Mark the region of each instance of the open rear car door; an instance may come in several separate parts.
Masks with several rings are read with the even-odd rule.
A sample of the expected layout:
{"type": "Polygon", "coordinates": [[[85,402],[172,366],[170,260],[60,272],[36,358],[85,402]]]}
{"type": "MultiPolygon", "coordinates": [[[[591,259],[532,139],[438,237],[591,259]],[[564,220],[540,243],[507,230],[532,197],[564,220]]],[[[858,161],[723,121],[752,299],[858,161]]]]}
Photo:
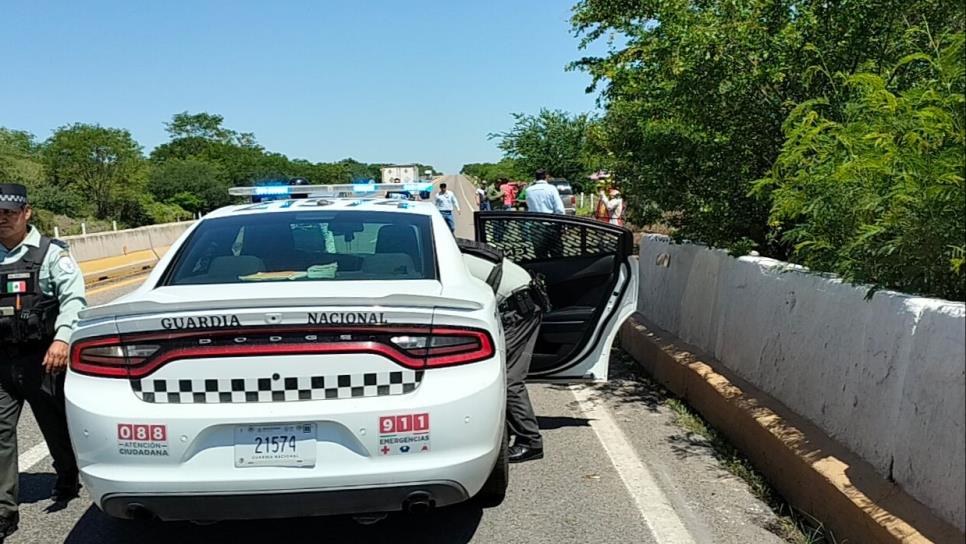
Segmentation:
{"type": "Polygon", "coordinates": [[[630,231],[622,227],[589,219],[553,214],[496,211],[475,213],[476,240],[503,251],[504,256],[545,282],[551,306],[544,314],[530,368],[529,381],[551,381],[606,380],[611,346],[621,325],[636,309],[638,281],[637,257],[632,255],[633,237],[630,231]]]}

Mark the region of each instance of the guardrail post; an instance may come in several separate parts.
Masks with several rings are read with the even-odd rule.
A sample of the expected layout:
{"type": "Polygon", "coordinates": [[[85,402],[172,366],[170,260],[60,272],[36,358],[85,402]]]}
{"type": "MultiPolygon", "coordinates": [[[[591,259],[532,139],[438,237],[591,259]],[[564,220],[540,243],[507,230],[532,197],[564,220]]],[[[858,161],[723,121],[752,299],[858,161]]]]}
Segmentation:
{"type": "Polygon", "coordinates": [[[82,221],[81,225],[82,235],[86,235],[87,234],[86,227],[86,223],[83,223],[82,221]]]}
{"type": "Polygon", "coordinates": [[[112,220],[112,227],[113,231],[117,231],[117,224],[116,220],[112,220]]]}
{"type": "Polygon", "coordinates": [[[54,226],[53,229],[54,234],[54,238],[59,238],[59,228],[56,226],[54,226]]]}

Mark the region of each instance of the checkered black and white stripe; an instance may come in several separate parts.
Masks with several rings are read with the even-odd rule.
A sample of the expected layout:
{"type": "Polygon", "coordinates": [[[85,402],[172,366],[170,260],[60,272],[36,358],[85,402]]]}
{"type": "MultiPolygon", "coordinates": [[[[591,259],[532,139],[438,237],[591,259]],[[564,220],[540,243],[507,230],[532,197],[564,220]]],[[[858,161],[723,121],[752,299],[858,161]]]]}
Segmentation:
{"type": "Polygon", "coordinates": [[[19,204],[27,204],[27,199],[24,195],[10,194],[0,194],[0,202],[13,202],[19,204]]]}
{"type": "Polygon", "coordinates": [[[172,379],[157,379],[147,378],[131,381],[132,389],[141,400],[153,403],[192,404],[277,402],[375,397],[406,394],[415,390],[420,384],[423,372],[411,370],[349,374],[285,377],[276,375],[264,378],[172,379]]]}

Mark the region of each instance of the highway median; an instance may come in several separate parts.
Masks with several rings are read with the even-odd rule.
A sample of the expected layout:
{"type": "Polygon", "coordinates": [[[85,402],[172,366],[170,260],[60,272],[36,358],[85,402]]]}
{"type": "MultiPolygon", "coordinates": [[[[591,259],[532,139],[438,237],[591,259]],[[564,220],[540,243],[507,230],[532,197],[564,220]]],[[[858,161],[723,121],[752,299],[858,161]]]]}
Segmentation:
{"type": "Polygon", "coordinates": [[[176,239],[194,223],[187,221],[85,235],[64,237],[64,241],[69,244],[71,253],[77,261],[83,274],[85,285],[88,289],[95,288],[145,274],[154,268],[176,239]]]}

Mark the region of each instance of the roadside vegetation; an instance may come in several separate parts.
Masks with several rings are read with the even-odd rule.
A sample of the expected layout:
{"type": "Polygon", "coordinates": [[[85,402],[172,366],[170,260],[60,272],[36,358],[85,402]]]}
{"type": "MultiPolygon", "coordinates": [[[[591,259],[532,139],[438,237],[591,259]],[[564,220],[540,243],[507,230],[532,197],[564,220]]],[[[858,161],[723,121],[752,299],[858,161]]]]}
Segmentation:
{"type": "MultiPolygon", "coordinates": [[[[80,123],[68,124],[57,129],[43,142],[27,132],[0,127],[0,181],[26,184],[35,211],[35,224],[49,234],[56,225],[62,234],[78,234],[82,220],[91,232],[109,229],[115,220],[121,228],[186,219],[230,203],[228,187],[250,185],[257,181],[301,177],[314,184],[348,183],[355,180],[380,178],[382,164],[368,164],[349,159],[331,163],[315,163],[269,151],[257,143],[254,134],[236,131],[225,127],[223,117],[215,114],[182,112],[174,115],[165,127],[170,139],[145,155],[142,147],[126,129],[80,123]]],[[[430,166],[420,165],[420,171],[435,170],[430,166]]]]}
{"type": "Polygon", "coordinates": [[[463,171],[489,181],[498,176],[529,180],[536,165],[568,177],[579,190],[596,193],[587,176],[603,168],[612,174],[629,205],[628,220],[639,225],[662,223],[677,237],[745,254],[751,251],[839,275],[851,282],[956,300],[966,300],[966,63],[963,3],[932,0],[860,0],[848,3],[768,0],[716,0],[696,4],[664,0],[582,0],[573,7],[572,27],[582,47],[604,41],[608,53],[579,59],[567,67],[593,76],[590,92],[599,92],[599,116],[545,110],[531,114],[514,114],[511,129],[491,134],[505,155],[499,164],[467,164],[463,171]]]}
{"type": "Polygon", "coordinates": [[[777,517],[776,522],[767,529],[792,544],[834,544],[835,540],[822,523],[803,512],[793,508],[774,490],[761,474],[757,472],[745,457],[685,402],[675,398],[668,398],[664,405],[675,413],[675,424],[690,434],[701,438],[713,452],[723,468],[733,475],[743,480],[755,496],[770,507],[777,517]]]}

